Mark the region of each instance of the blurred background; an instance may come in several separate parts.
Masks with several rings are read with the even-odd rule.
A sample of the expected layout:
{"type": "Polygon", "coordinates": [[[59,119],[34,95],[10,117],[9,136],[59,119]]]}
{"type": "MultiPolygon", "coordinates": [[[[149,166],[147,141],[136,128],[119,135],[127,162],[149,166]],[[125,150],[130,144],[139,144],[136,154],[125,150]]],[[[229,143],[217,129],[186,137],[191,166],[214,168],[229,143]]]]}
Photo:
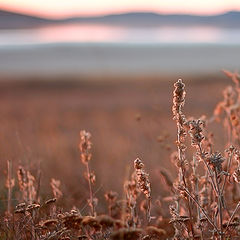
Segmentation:
{"type": "MultiPolygon", "coordinates": [[[[187,88],[186,114],[199,117],[204,114],[211,118],[215,105],[222,97],[223,87],[231,83],[220,70],[238,71],[240,59],[240,4],[238,0],[181,1],[177,0],[162,1],[124,0],[117,2],[106,0],[81,1],[77,0],[44,0],[40,1],[30,0],[0,0],[0,157],[1,181],[4,181],[4,171],[7,160],[11,159],[15,169],[20,163],[35,173],[42,169],[42,194],[46,196],[50,194],[49,182],[52,177],[61,180],[63,191],[71,204],[85,205],[87,184],[83,176],[84,167],[80,161],[78,147],[80,130],[84,129],[91,132],[93,145],[93,158],[90,164],[97,177],[95,193],[100,199],[107,190],[122,191],[123,180],[128,178],[131,172],[133,160],[140,157],[145,163],[153,182],[159,180],[158,172],[160,167],[172,169],[169,159],[171,152],[175,149],[174,145],[176,130],[171,111],[173,84],[178,78],[183,78],[187,88]]],[[[217,133],[218,126],[214,124],[213,128],[217,133]]]]}

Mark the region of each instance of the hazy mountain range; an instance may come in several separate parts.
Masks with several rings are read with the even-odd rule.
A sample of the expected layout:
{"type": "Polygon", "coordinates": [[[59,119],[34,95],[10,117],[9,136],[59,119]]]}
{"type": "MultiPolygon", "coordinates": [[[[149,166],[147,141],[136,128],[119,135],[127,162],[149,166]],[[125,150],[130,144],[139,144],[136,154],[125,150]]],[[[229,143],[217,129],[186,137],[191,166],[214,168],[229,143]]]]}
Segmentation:
{"type": "Polygon", "coordinates": [[[210,25],[222,27],[240,27],[240,12],[236,11],[231,11],[223,14],[206,16],[195,15],[179,14],[159,14],[151,12],[134,12],[118,14],[114,14],[102,16],[90,17],[77,17],[57,19],[51,19],[43,18],[1,10],[0,11],[0,28],[4,29],[13,28],[20,28],[35,27],[42,26],[48,24],[78,23],[88,23],[97,24],[95,23],[108,24],[134,26],[150,26],[173,25],[177,26],[194,25],[210,25]]]}

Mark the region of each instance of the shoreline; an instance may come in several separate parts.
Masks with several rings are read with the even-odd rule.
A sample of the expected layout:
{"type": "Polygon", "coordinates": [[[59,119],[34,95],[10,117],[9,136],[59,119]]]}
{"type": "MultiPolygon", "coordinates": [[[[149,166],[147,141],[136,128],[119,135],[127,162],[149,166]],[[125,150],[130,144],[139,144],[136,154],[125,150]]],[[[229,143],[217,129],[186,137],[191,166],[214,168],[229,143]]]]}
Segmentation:
{"type": "Polygon", "coordinates": [[[4,48],[0,46],[0,74],[5,77],[14,78],[29,77],[33,76],[38,77],[58,77],[63,75],[70,76],[81,76],[90,77],[95,75],[100,77],[115,76],[125,77],[129,75],[131,76],[142,75],[151,75],[155,76],[164,75],[207,74],[215,74],[224,69],[231,71],[240,70],[239,60],[240,52],[240,45],[213,45],[205,44],[201,45],[197,44],[185,45],[139,44],[135,45],[115,44],[98,44],[94,43],[90,44],[72,44],[52,44],[34,45],[4,48]]]}

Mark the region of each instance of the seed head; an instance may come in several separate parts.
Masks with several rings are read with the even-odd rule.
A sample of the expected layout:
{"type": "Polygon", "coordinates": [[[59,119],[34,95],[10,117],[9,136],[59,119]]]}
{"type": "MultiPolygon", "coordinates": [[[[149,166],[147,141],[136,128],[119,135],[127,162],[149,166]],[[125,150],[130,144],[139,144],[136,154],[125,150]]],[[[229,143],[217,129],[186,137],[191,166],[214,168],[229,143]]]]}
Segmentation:
{"type": "Polygon", "coordinates": [[[176,118],[179,113],[181,113],[181,109],[184,105],[185,101],[186,90],[185,92],[185,85],[182,81],[182,79],[179,79],[174,85],[175,88],[173,94],[173,108],[172,108],[174,119],[176,118]]]}
{"type": "Polygon", "coordinates": [[[91,134],[90,133],[85,131],[86,130],[82,130],[81,132],[80,130],[80,141],[79,148],[81,153],[80,157],[83,163],[86,164],[91,160],[91,158],[92,154],[90,152],[92,144],[90,140],[91,136],[91,134]]]}
{"type": "Polygon", "coordinates": [[[134,165],[137,179],[137,183],[140,189],[145,195],[148,198],[150,198],[151,194],[151,189],[150,185],[149,176],[143,169],[144,165],[142,162],[138,157],[134,162],[134,165]]]}
{"type": "Polygon", "coordinates": [[[203,133],[202,135],[203,130],[202,128],[203,122],[199,119],[197,120],[193,120],[189,121],[189,124],[190,128],[189,133],[191,137],[191,142],[192,146],[196,146],[200,144],[204,138],[203,133]]]}
{"type": "Polygon", "coordinates": [[[139,169],[143,169],[144,165],[142,161],[138,158],[134,161],[134,167],[137,171],[139,169]]]}
{"type": "Polygon", "coordinates": [[[45,205],[52,204],[50,203],[55,203],[57,199],[55,198],[51,198],[53,199],[49,199],[45,201],[45,205]]]}
{"type": "Polygon", "coordinates": [[[216,152],[212,154],[211,154],[209,158],[207,160],[210,166],[217,171],[218,174],[222,172],[222,164],[225,160],[225,158],[220,154],[222,153],[216,152]]]}

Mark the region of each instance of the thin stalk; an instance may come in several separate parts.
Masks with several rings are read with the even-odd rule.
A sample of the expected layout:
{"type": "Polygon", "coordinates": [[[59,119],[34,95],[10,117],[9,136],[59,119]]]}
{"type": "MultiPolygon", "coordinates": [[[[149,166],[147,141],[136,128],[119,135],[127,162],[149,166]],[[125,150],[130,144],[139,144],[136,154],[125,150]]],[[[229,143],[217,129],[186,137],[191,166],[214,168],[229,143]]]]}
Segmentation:
{"type": "Polygon", "coordinates": [[[146,213],[147,223],[150,223],[151,219],[151,212],[150,214],[151,206],[151,198],[148,198],[147,201],[147,212],[146,213]]]}
{"type": "Polygon", "coordinates": [[[226,112],[227,118],[226,116],[227,120],[227,125],[228,139],[228,143],[232,144],[233,139],[232,135],[233,129],[231,122],[230,118],[231,120],[231,115],[229,110],[226,110],[226,112]]]}
{"type": "Polygon", "coordinates": [[[204,157],[202,156],[204,156],[203,151],[200,143],[199,145],[198,145],[201,157],[201,158],[203,161],[209,173],[209,175],[212,181],[211,182],[213,188],[216,194],[217,194],[217,189],[216,184],[213,177],[214,174],[213,173],[206,161],[204,157]]]}
{"type": "Polygon", "coordinates": [[[91,215],[94,216],[95,214],[95,207],[93,201],[93,195],[91,182],[90,178],[90,174],[89,165],[87,161],[86,165],[87,173],[87,178],[89,187],[89,191],[90,203],[91,215]]]}
{"type": "MultiPolygon", "coordinates": [[[[196,156],[193,156],[193,168],[192,166],[194,177],[195,175],[195,182],[194,180],[195,186],[195,196],[197,201],[199,201],[199,191],[198,178],[196,176],[196,156]]],[[[198,206],[197,207],[197,213],[198,221],[200,221],[200,210],[198,206]]],[[[203,232],[202,227],[200,227],[201,233],[201,240],[203,240],[203,232]]]]}
{"type": "Polygon", "coordinates": [[[227,207],[225,203],[225,200],[223,195],[225,186],[226,185],[226,181],[228,176],[231,164],[232,162],[233,152],[232,150],[230,157],[228,158],[227,171],[227,175],[225,175],[224,180],[221,191],[221,198],[224,209],[226,210],[229,216],[230,216],[229,209],[228,211],[227,207]]]}
{"type": "Polygon", "coordinates": [[[8,177],[7,182],[8,180],[8,187],[7,185],[8,189],[8,204],[7,208],[8,210],[8,214],[10,214],[11,210],[11,204],[12,188],[12,183],[11,168],[11,163],[8,159],[7,163],[8,177]]]}
{"type": "Polygon", "coordinates": [[[222,201],[222,197],[219,184],[218,185],[217,173],[216,169],[214,169],[216,184],[218,193],[217,198],[218,196],[218,205],[219,221],[220,229],[221,233],[220,236],[220,240],[222,240],[224,236],[223,235],[223,223],[222,208],[223,210],[222,201]]]}
{"type": "MultiPolygon", "coordinates": [[[[187,200],[187,204],[190,220],[190,228],[192,233],[193,239],[195,235],[193,225],[193,220],[191,208],[191,202],[189,198],[189,196],[187,200]]],[[[181,175],[182,179],[181,178],[180,181],[181,183],[181,179],[183,181],[184,187],[187,188],[187,186],[185,178],[185,174],[184,174],[185,172],[181,164],[181,175]]],[[[181,127],[179,123],[177,123],[177,139],[178,143],[182,142],[180,140],[180,135],[181,127]]],[[[182,157],[182,153],[183,154],[181,149],[179,145],[177,146],[178,150],[178,157],[181,163],[182,162],[184,161],[182,157]]]]}
{"type": "MultiPolygon", "coordinates": [[[[228,159],[227,169],[227,173],[229,173],[229,170],[231,165],[233,153],[233,152],[232,150],[230,157],[228,159]]],[[[227,175],[225,175],[224,182],[222,186],[221,193],[222,196],[225,186],[227,177],[229,176],[227,175]]]]}
{"type": "Polygon", "coordinates": [[[187,194],[199,208],[204,215],[207,219],[210,224],[210,226],[211,224],[219,235],[220,235],[220,233],[217,227],[211,219],[207,214],[204,209],[203,209],[199,203],[191,194],[185,187],[184,190],[187,194]]]}
{"type": "Polygon", "coordinates": [[[234,217],[234,216],[239,209],[240,207],[240,202],[239,202],[233,212],[227,224],[227,226],[225,232],[228,230],[230,224],[234,217]]]}
{"type": "MultiPolygon", "coordinates": [[[[190,221],[190,228],[192,233],[193,239],[195,235],[194,233],[193,224],[193,220],[191,208],[191,203],[189,197],[188,198],[187,205],[189,213],[190,221]]],[[[185,188],[187,187],[186,180],[185,181],[185,177],[183,174],[183,181],[185,188]]]]}

